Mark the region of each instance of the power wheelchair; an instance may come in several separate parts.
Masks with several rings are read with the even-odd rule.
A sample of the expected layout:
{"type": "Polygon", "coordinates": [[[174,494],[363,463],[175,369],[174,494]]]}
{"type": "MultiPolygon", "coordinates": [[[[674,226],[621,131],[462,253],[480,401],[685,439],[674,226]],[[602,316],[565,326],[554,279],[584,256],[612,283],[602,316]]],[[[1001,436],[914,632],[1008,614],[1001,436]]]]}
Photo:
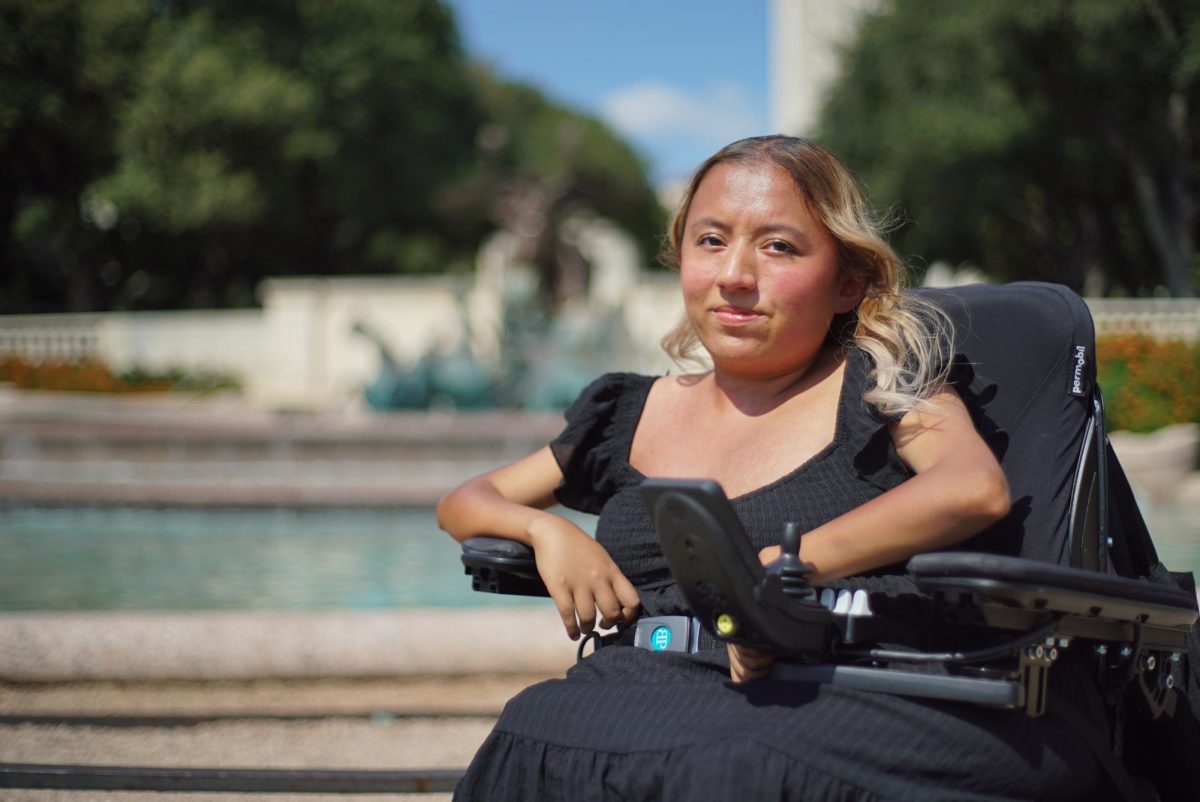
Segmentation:
{"type": "MultiPolygon", "coordinates": [[[[905,624],[873,611],[867,594],[810,587],[797,556],[799,535],[790,528],[781,533],[784,556],[771,566],[761,566],[718,484],[704,481],[650,479],[642,491],[670,568],[698,621],[721,639],[767,649],[783,657],[775,666],[775,678],[1012,709],[1015,715],[1072,714],[1069,704],[1056,708],[1047,678],[1066,653],[1085,651],[1109,714],[1109,731],[1097,732],[1079,718],[1076,730],[1102,763],[1119,795],[1128,799],[1195,799],[1200,793],[1200,643],[1194,577],[1162,567],[1129,484],[1105,435],[1103,401],[1096,381],[1094,329],[1088,308],[1076,294],[1055,284],[1025,283],[916,291],[942,308],[955,324],[955,384],[979,430],[999,458],[1012,490],[1013,508],[1005,518],[953,551],[915,555],[906,566],[922,596],[941,614],[954,639],[931,648],[927,637],[905,637],[905,624]]],[[[476,591],[547,596],[529,548],[509,540],[479,536],[463,543],[462,561],[476,591]]]]}

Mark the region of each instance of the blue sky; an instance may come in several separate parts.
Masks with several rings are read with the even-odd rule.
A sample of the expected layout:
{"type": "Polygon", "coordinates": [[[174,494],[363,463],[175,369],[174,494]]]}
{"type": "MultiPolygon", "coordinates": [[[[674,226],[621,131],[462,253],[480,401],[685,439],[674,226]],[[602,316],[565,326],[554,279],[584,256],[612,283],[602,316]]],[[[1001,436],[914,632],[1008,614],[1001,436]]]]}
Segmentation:
{"type": "Polygon", "coordinates": [[[702,160],[723,145],[740,137],[768,133],[768,45],[766,0],[468,0],[446,0],[454,10],[468,54],[492,65],[500,76],[532,83],[558,102],[598,116],[626,137],[649,164],[654,181],[684,177],[702,160]]]}

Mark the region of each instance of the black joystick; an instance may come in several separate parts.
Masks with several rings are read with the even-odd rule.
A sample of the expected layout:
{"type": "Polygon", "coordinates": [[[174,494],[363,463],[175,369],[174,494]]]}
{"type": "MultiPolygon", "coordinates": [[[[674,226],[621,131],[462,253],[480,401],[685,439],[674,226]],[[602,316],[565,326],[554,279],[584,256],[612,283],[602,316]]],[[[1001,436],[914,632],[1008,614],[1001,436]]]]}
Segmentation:
{"type": "Polygon", "coordinates": [[[784,593],[791,597],[807,597],[812,595],[811,586],[805,577],[812,569],[799,559],[800,534],[798,524],[789,521],[784,527],[781,543],[781,556],[766,567],[766,571],[778,577],[780,586],[784,593]]]}

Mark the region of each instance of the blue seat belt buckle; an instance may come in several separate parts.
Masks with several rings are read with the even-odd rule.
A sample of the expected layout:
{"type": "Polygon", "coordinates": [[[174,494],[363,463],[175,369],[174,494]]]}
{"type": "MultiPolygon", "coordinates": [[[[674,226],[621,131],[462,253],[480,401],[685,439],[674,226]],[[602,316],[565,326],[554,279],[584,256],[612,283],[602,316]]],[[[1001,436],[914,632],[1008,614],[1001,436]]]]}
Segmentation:
{"type": "Polygon", "coordinates": [[[634,646],[654,651],[669,651],[691,653],[698,651],[698,645],[700,629],[699,620],[691,616],[657,616],[641,618],[637,621],[634,638],[634,646]]]}

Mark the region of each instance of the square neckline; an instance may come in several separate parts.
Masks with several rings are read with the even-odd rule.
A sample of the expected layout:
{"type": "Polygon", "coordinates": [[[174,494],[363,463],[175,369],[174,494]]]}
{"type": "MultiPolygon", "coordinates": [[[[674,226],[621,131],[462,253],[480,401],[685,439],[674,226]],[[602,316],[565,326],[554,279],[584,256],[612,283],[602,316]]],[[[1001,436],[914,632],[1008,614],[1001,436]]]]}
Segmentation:
{"type": "MultiPolygon", "coordinates": [[[[790,482],[835,452],[845,439],[847,388],[851,361],[862,356],[858,348],[850,348],[842,365],[842,375],[835,415],[835,427],[833,437],[828,443],[796,467],[782,475],[762,485],[730,498],[730,502],[736,504],[769,492],[780,486],[790,482]]],[[[631,464],[632,445],[641,422],[650,391],[661,376],[652,378],[639,393],[628,394],[621,400],[631,408],[627,412],[633,419],[633,425],[627,428],[625,439],[619,452],[623,467],[638,483],[650,477],[631,464]]]]}

